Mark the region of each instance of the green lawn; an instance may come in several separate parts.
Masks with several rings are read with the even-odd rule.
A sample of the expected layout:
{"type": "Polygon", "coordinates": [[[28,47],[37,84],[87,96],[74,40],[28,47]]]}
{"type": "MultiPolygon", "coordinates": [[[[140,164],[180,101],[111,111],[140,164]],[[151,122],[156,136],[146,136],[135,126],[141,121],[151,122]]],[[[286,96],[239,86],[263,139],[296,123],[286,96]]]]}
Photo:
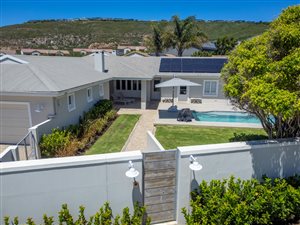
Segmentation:
{"type": "Polygon", "coordinates": [[[95,143],[86,153],[87,155],[96,154],[110,153],[115,152],[120,152],[122,148],[126,142],[131,132],[134,127],[140,116],[141,115],[119,115],[118,117],[109,128],[95,143]]]}
{"type": "Polygon", "coordinates": [[[155,136],[158,139],[165,149],[173,149],[180,146],[197,145],[209,144],[224,143],[235,141],[245,141],[261,139],[267,139],[267,135],[263,129],[239,128],[208,127],[190,126],[171,126],[159,125],[157,127],[155,136]]]}

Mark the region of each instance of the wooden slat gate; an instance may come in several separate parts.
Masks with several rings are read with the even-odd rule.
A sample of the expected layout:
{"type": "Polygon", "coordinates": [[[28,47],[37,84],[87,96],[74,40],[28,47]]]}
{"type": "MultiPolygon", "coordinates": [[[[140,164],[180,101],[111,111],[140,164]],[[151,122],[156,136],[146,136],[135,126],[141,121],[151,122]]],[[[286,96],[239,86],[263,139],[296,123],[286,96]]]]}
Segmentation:
{"type": "Polygon", "coordinates": [[[169,221],[176,221],[176,151],[169,150],[167,151],[147,153],[143,153],[143,162],[144,172],[143,177],[144,182],[143,187],[144,205],[146,206],[148,215],[151,219],[152,223],[164,222],[169,221]]]}

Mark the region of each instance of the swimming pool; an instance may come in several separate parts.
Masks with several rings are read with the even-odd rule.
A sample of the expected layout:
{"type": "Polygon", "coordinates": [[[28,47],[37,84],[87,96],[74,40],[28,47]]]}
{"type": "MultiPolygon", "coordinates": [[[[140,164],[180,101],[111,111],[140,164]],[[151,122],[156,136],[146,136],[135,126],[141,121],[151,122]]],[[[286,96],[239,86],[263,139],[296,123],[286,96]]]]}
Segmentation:
{"type": "Polygon", "coordinates": [[[221,122],[240,123],[250,123],[259,124],[261,123],[259,119],[255,116],[244,112],[233,112],[219,111],[199,112],[194,111],[193,113],[193,117],[194,117],[196,121],[215,122],[221,122]]]}

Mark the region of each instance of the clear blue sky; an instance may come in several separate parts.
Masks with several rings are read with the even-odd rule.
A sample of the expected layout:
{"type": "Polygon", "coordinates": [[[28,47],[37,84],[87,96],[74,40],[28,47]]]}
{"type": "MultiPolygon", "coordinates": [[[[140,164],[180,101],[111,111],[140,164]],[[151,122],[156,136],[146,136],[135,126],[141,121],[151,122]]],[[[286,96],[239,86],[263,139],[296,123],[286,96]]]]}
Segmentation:
{"type": "Polygon", "coordinates": [[[183,18],[190,15],[196,16],[198,19],[213,20],[238,20],[261,21],[270,21],[278,16],[281,10],[291,5],[300,4],[300,0],[85,0],[1,0],[1,18],[0,25],[2,26],[24,22],[29,20],[40,19],[78,18],[85,17],[107,17],[128,18],[150,20],[170,19],[171,15],[178,15],[183,18]]]}

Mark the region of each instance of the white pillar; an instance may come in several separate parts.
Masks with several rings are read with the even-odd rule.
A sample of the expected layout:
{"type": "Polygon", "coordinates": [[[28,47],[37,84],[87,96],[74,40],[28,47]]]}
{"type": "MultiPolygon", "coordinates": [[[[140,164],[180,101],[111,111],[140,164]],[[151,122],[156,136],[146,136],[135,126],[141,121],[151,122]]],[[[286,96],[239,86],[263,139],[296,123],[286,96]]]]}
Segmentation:
{"type": "Polygon", "coordinates": [[[141,109],[146,109],[147,99],[147,82],[146,80],[142,80],[141,83],[141,109]]]}

